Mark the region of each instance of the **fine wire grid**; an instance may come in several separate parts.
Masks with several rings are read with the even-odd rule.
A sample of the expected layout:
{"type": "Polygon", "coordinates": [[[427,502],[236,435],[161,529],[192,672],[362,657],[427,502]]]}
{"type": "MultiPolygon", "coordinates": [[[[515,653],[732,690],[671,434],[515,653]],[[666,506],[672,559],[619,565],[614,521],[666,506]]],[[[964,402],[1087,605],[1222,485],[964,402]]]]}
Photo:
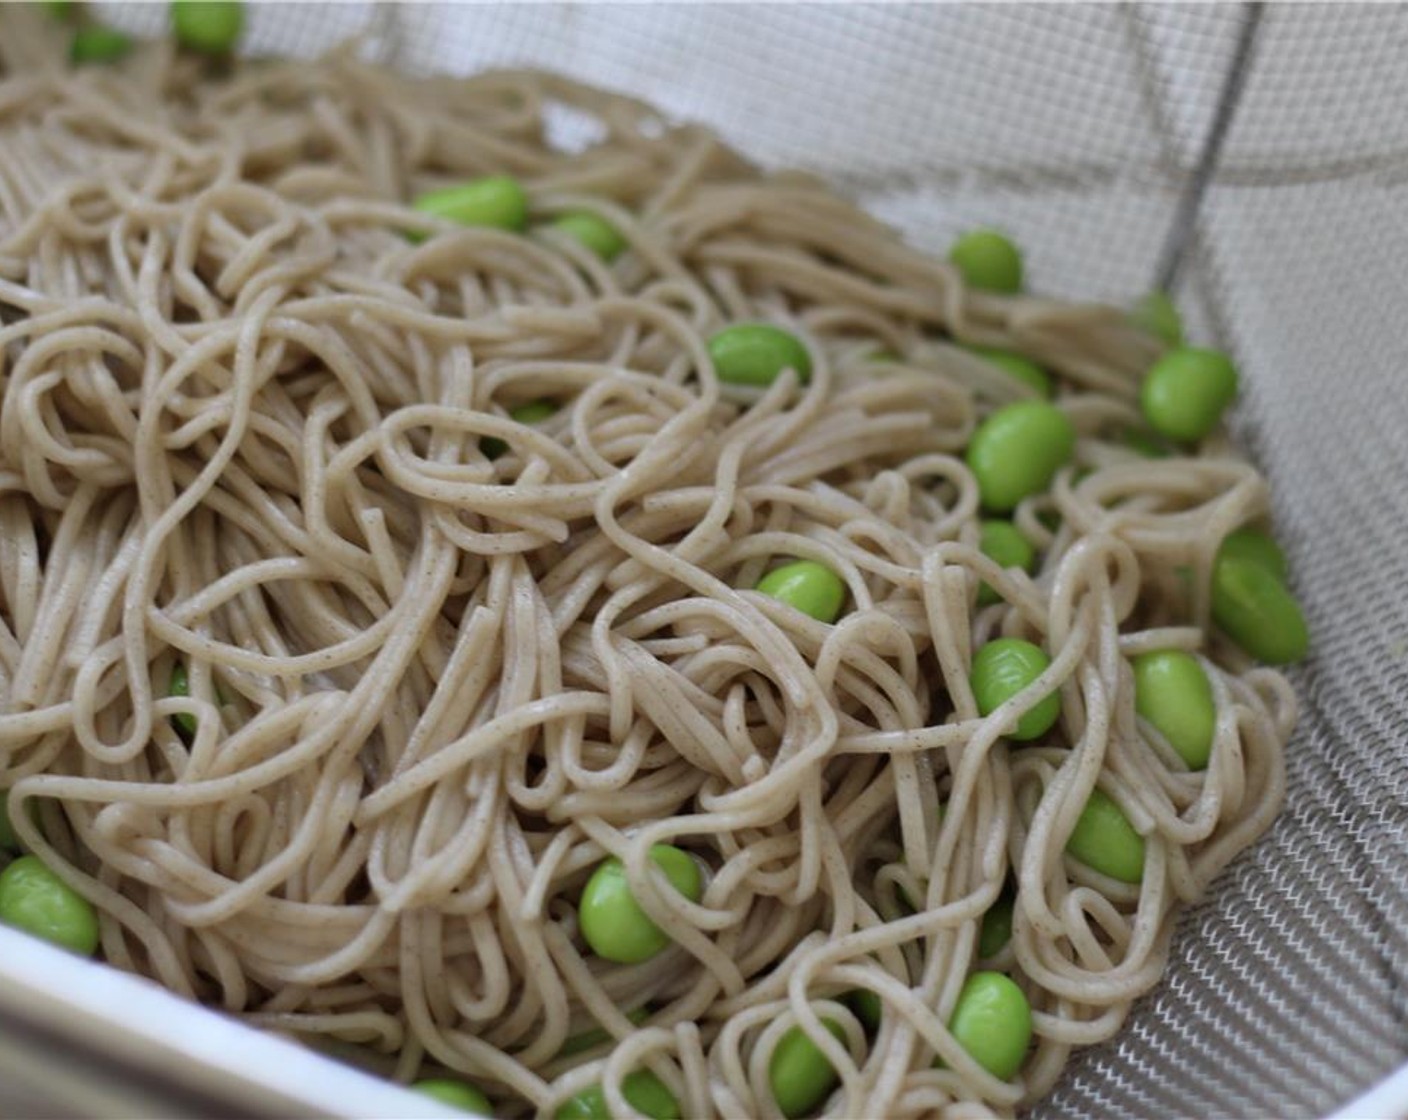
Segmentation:
{"type": "MultiPolygon", "coordinates": [[[[1403,987],[1408,975],[1408,862],[1402,858],[1408,815],[1408,600],[1400,592],[1407,492],[1408,352],[1408,189],[1408,10],[1398,6],[1296,5],[1266,7],[1253,31],[1246,79],[1185,245],[1176,293],[1192,339],[1229,348],[1244,374],[1233,427],[1273,482],[1275,518],[1314,637],[1312,657],[1292,674],[1304,711],[1290,748],[1287,809],[1265,839],[1231,866],[1180,923],[1166,976],[1109,1043],[1076,1053],[1061,1084],[1031,1112],[1034,1118],[1320,1116],[1358,1094],[1408,1058],[1403,987]]],[[[366,34],[368,54],[415,72],[535,65],[644,97],[675,118],[702,121],[763,166],[800,166],[825,177],[924,248],[940,253],[957,231],[978,223],[1004,227],[1025,249],[1032,288],[1076,298],[1123,302],[1149,287],[1215,120],[1249,10],[1237,5],[388,5],[369,4],[253,6],[247,50],[313,56],[351,34],[366,34]]],[[[152,34],[162,27],[160,5],[104,5],[104,19],[152,34]]]]}

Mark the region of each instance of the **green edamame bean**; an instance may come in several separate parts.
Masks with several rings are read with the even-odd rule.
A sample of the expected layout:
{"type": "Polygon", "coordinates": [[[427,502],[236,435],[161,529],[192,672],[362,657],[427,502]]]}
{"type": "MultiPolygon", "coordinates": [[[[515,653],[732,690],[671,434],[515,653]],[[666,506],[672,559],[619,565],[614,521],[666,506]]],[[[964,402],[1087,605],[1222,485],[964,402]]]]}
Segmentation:
{"type": "Polygon", "coordinates": [[[1005,888],[998,898],[985,913],[980,925],[978,944],[978,959],[989,959],[998,954],[1010,941],[1013,929],[1015,896],[1010,888],[1005,888]]]}
{"type": "Polygon", "coordinates": [[[437,1078],[420,1080],[409,1087],[413,1090],[473,1116],[489,1118],[493,1116],[493,1105],[480,1090],[469,1084],[458,1080],[437,1078]]]}
{"type": "MultiPolygon", "coordinates": [[[[664,1083],[649,1070],[637,1070],[622,1078],[622,1095],[635,1109],[653,1120],[679,1120],[680,1112],[678,1102],[664,1083]]],[[[613,1120],[607,1105],[604,1092],[600,1085],[594,1085],[571,1098],[555,1112],[556,1120],[613,1120]]]]}
{"type": "MultiPolygon", "coordinates": [[[[1000,638],[989,642],[979,650],[973,661],[971,684],[980,713],[985,717],[1026,688],[1050,666],[1050,659],[1039,647],[1023,639],[1000,638]]],[[[1021,717],[1009,735],[1013,740],[1028,741],[1037,738],[1053,726],[1060,714],[1060,692],[1052,691],[1021,717]]]]}
{"type": "MultiPolygon", "coordinates": [[[[638,963],[654,956],[670,944],[670,939],[641,908],[632,895],[624,866],[619,859],[612,857],[604,861],[595,871],[584,888],[579,907],[579,917],[582,934],[593,952],[604,959],[620,963],[638,963]]],[[[699,866],[689,854],[674,846],[658,844],[651,847],[650,858],[661,869],[672,886],[695,903],[703,896],[703,876],[699,866]]]]}
{"type": "Polygon", "coordinates": [[[1046,490],[1058,468],[1071,458],[1075,444],[1075,433],[1070,421],[1060,409],[1044,401],[1027,400],[1016,402],[995,410],[975,430],[967,450],[966,461],[977,481],[983,505],[993,512],[1009,512],[1025,497],[1046,490]]]}
{"type": "MultiPolygon", "coordinates": [[[[1036,553],[1034,548],[1011,522],[1003,520],[986,520],[982,522],[979,546],[981,551],[1005,569],[1015,567],[1030,572],[1035,564],[1036,553]]],[[[987,605],[1000,601],[997,593],[988,583],[982,583],[978,593],[978,605],[987,605]]]]}
{"type": "MultiPolygon", "coordinates": [[[[172,667],[167,694],[174,697],[186,697],[190,696],[189,683],[186,668],[181,662],[176,662],[172,667]]],[[[194,736],[197,728],[197,719],[193,713],[181,712],[170,717],[172,726],[187,740],[194,736]]]]}
{"type": "Polygon", "coordinates": [[[1134,829],[1117,804],[1097,787],[1087,802],[1066,845],[1066,852],[1101,874],[1126,883],[1138,883],[1142,879],[1145,855],[1145,841],[1134,829]]]}
{"type": "Polygon", "coordinates": [[[1204,770],[1209,760],[1216,722],[1216,709],[1209,679],[1197,659],[1182,651],[1164,650],[1137,656],[1133,661],[1136,711],[1162,734],[1191,770],[1204,770]]]}
{"type": "MultiPolygon", "coordinates": [[[[510,409],[507,415],[516,422],[526,425],[536,424],[554,415],[557,410],[556,405],[546,400],[534,400],[510,409]]],[[[497,437],[484,437],[480,444],[481,450],[491,460],[497,459],[507,451],[508,447],[507,443],[497,437]]]]}
{"type": "Polygon", "coordinates": [[[883,1008],[882,1001],[878,994],[868,989],[854,989],[845,996],[847,1004],[868,1032],[873,1033],[879,1029],[883,1008]]]}
{"type": "Polygon", "coordinates": [[[981,290],[1006,294],[1020,292],[1023,282],[1023,264],[1021,255],[1014,243],[1001,233],[991,229],[975,229],[964,234],[955,241],[949,252],[949,259],[959,270],[970,287],[981,290]]]}
{"type": "Polygon", "coordinates": [[[846,585],[837,575],[821,564],[811,561],[802,560],[788,563],[765,575],[757,585],[757,590],[825,623],[833,623],[839,615],[847,593],[846,585]]]}
{"type": "Polygon", "coordinates": [[[967,349],[976,356],[981,357],[1000,368],[1016,380],[1031,388],[1042,398],[1049,398],[1052,394],[1052,382],[1050,376],[1041,366],[1024,356],[1011,351],[988,347],[968,346],[967,349]]]}
{"type": "Polygon", "coordinates": [[[628,241],[608,222],[591,211],[576,211],[562,215],[553,222],[554,227],[567,233],[606,262],[612,262],[627,247],[628,241]]]}
{"type": "Polygon", "coordinates": [[[1217,625],[1250,655],[1269,665],[1282,665],[1302,659],[1308,650],[1309,635],[1300,606],[1284,583],[1258,561],[1236,556],[1224,556],[1215,564],[1212,591],[1212,616],[1217,625]]]}
{"type": "Polygon", "coordinates": [[[171,5],[172,26],[176,37],[181,46],[210,55],[224,55],[233,50],[243,30],[244,22],[243,4],[229,0],[175,0],[171,5]]]}
{"type": "Polygon", "coordinates": [[[743,324],[723,329],[713,335],[708,342],[708,350],[720,380],[728,383],[767,387],[786,369],[793,369],[803,385],[809,381],[813,369],[810,356],[800,340],[786,330],[767,324],[743,324]]]}
{"type": "Polygon", "coordinates": [[[981,970],[971,975],[963,987],[948,1026],[955,1039],[980,1066],[999,1079],[1009,1080],[1018,1072],[1026,1057],[1032,1034],[1031,1008],[1022,990],[1005,974],[981,970]]]}
{"type": "MultiPolygon", "coordinates": [[[[772,1054],[769,1064],[769,1083],[779,1109],[785,1117],[794,1120],[812,1111],[825,1100],[838,1082],[838,1075],[818,1046],[798,1027],[794,1027],[783,1034],[772,1054]]],[[[823,1018],[821,1022],[825,1029],[839,1040],[845,1041],[844,1030],[833,1020],[823,1018]]]]}
{"type": "MultiPolygon", "coordinates": [[[[612,1038],[611,1034],[603,1028],[596,1028],[568,1037],[558,1052],[557,1058],[571,1057],[608,1041],[612,1038]]],[[[645,1006],[628,1012],[626,1016],[629,1021],[637,1025],[643,1023],[649,1016],[650,1012],[645,1006]]]]}
{"type": "MultiPolygon", "coordinates": [[[[518,232],[526,228],[528,217],[528,197],[522,186],[512,176],[494,175],[423,193],[412,202],[413,209],[465,226],[476,227],[491,227],[518,232]]],[[[408,232],[407,236],[416,241],[423,239],[424,234],[408,232]]]]}
{"type": "Polygon", "coordinates": [[[91,955],[99,943],[99,927],[95,909],[85,898],[74,891],[36,857],[27,855],[15,859],[0,876],[0,923],[19,929],[84,955],[91,955]]]}
{"type": "Polygon", "coordinates": [[[1170,350],[1153,365],[1144,378],[1140,399],[1145,418],[1158,433],[1174,441],[1193,442],[1201,440],[1213,430],[1236,395],[1238,384],[1236,369],[1226,355],[1212,350],[1184,347],[1170,350]]]}
{"type": "Polygon", "coordinates": [[[70,47],[70,60],[76,64],[113,62],[125,56],[134,45],[131,37],[116,29],[100,26],[80,27],[74,34],[70,47]]]}
{"type": "Polygon", "coordinates": [[[1135,304],[1130,313],[1130,320],[1139,327],[1171,347],[1181,346],[1183,342],[1183,332],[1180,316],[1171,298],[1164,292],[1155,290],[1150,292],[1135,304]]]}
{"type": "Polygon", "coordinates": [[[1253,529],[1240,529],[1231,533],[1223,540],[1217,555],[1217,562],[1229,557],[1246,560],[1263,568],[1277,580],[1285,582],[1288,575],[1288,565],[1284,552],[1272,537],[1253,529]]]}

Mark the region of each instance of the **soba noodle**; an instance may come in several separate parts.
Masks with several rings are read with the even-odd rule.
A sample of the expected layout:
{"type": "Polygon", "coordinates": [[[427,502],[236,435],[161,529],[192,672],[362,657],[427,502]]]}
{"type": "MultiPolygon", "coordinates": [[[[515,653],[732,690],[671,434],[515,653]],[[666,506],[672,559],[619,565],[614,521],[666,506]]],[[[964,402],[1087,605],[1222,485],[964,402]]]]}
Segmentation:
{"type": "Polygon", "coordinates": [[[102,958],[262,1026],[358,1055],[391,1077],[455,1070],[486,1089],[501,1115],[545,1114],[597,1080],[622,1116],[621,1077],[648,1066],[692,1116],[774,1116],[767,1062],[782,1033],[800,1023],[841,1074],[829,1115],[899,1117],[1007,1113],[1051,1088],[1072,1050],[1109,1037],[1164,971],[1175,915],[1274,818],[1295,703],[1286,681],[1225,643],[1208,624],[1210,563],[1224,535],[1267,514],[1265,480],[1218,434],[1195,457],[1139,458],[1122,435],[1138,423],[1137,380],[1161,348],[1115,309],[966,291],[956,274],[802,173],[760,174],[701,127],[672,125],[641,103],[537,72],[412,80],[340,52],[315,63],[250,62],[217,74],[155,42],[116,67],[69,70],[42,22],[7,10],[0,45],[0,778],[22,841],[100,910],[102,958]],[[1042,557],[1036,576],[999,568],[978,549],[979,495],[961,454],[980,417],[1029,391],[957,342],[1011,347],[1045,365],[1079,437],[1075,462],[1015,514],[1042,557]],[[976,957],[977,925],[1010,874],[1017,887],[1014,937],[998,958],[1031,998],[1037,1043],[1018,1081],[997,1081],[956,1044],[945,1024],[976,957]],[[1218,721],[1210,766],[1194,773],[1135,715],[1130,656],[1167,647],[1198,652],[1213,684],[1218,721]],[[1012,706],[980,719],[967,678],[973,650],[999,633],[1042,643],[1063,702],[1059,725],[1033,745],[1008,742],[1012,706]],[[633,893],[674,944],[642,965],[613,965],[591,955],[575,928],[583,882],[608,853],[625,861],[633,893]],[[711,332],[739,320],[781,323],[806,341],[815,369],[754,391],[720,383],[705,346],[711,332]],[[527,235],[435,223],[406,205],[418,191],[499,172],[528,188],[535,222],[527,235]],[[1116,884],[1062,854],[1065,841],[1097,781],[1147,839],[1143,884],[1116,884]],[[828,626],[751,590],[771,565],[797,556],[821,562],[845,580],[849,609],[828,626]],[[630,250],[609,266],[544,220],[571,209],[595,211],[624,234],[630,250]],[[648,870],[651,844],[684,847],[709,868],[704,899],[693,905],[648,870]],[[871,1038],[843,995],[870,989],[885,1013],[871,1038]],[[559,411],[534,427],[513,422],[509,408],[546,397],[559,411]],[[598,1027],[614,1037],[563,1057],[566,1040],[598,1027]],[[166,695],[176,665],[188,670],[190,697],[166,695]],[[1004,601],[977,608],[980,581],[1004,601]],[[188,742],[170,717],[195,718],[188,742]]]}

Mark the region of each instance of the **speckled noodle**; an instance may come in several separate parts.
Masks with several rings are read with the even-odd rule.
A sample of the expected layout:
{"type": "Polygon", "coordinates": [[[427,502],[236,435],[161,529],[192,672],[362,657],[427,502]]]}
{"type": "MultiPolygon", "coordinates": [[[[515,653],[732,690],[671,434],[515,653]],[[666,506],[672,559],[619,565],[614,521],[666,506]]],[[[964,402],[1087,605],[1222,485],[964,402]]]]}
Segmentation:
{"type": "Polygon", "coordinates": [[[774,1116],[767,1061],[782,1034],[799,1022],[841,1074],[828,1115],[907,1117],[1006,1114],[1050,1088],[1072,1048],[1107,1038],[1163,972],[1174,917],[1277,813],[1295,700],[1283,678],[1227,646],[1207,625],[1211,558],[1225,533],[1266,516],[1265,481],[1217,434],[1196,458],[1142,459],[1126,447],[1139,376],[1160,349],[1117,310],[964,291],[956,275],[803,174],[760,174],[700,128],[670,125],[639,103],[535,72],[411,80],[360,62],[350,48],[315,63],[245,62],[215,75],[153,42],[116,67],[69,72],[43,23],[8,13],[0,47],[0,777],[22,840],[100,909],[103,958],[197,999],[405,1079],[450,1069],[483,1086],[502,1116],[544,1115],[596,1080],[622,1116],[621,1077],[649,1066],[692,1116],[774,1116]],[[1042,554],[1036,576],[999,568],[979,551],[978,489],[961,456],[978,418],[1031,390],[951,340],[1015,348],[1053,370],[1079,445],[1049,493],[1023,500],[1015,521],[1042,554]],[[945,1029],[976,952],[977,923],[1010,876],[1019,888],[1013,939],[997,959],[1031,998],[1038,1045],[1013,1083],[986,1074],[945,1029]],[[1134,713],[1130,655],[1167,647],[1199,652],[1219,711],[1210,766],[1195,774],[1134,713]],[[624,860],[636,898],[675,943],[646,963],[614,966],[589,954],[576,930],[576,897],[606,853],[624,860]],[[784,324],[806,342],[814,373],[753,391],[717,380],[704,341],[736,320],[784,324]],[[451,227],[408,208],[414,193],[490,172],[517,175],[531,195],[528,234],[451,227]],[[1065,840],[1097,782],[1148,839],[1143,884],[1114,883],[1062,855],[1065,840]],[[973,649],[998,634],[1031,638],[1053,657],[1038,687],[980,719],[967,679],[973,649]],[[829,626],[748,589],[777,561],[820,561],[845,579],[849,609],[829,626]],[[569,208],[594,210],[623,232],[630,249],[609,267],[543,220],[569,208]],[[703,901],[691,904],[648,869],[649,845],[683,846],[709,869],[703,901]],[[1001,733],[1056,685],[1061,721],[1033,744],[1009,744],[1001,733]],[[600,132],[584,151],[554,151],[543,123],[564,106],[600,132]],[[859,987],[877,993],[885,1012],[872,1038],[841,997],[859,987]],[[561,408],[533,427],[512,422],[508,409],[544,397],[561,408]],[[599,1026],[619,1040],[560,1058],[566,1039],[599,1026]],[[175,664],[188,665],[190,697],[165,695],[175,664]],[[1005,601],[976,609],[981,581],[1005,601]],[[197,718],[187,743],[169,717],[197,718]]]}

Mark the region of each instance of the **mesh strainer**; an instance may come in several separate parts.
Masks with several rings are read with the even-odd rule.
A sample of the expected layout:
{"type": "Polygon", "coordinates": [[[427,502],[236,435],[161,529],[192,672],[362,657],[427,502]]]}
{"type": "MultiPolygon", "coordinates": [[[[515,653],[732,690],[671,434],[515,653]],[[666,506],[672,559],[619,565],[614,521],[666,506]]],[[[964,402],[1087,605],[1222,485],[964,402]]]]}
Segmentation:
{"type": "MultiPolygon", "coordinates": [[[[1036,1116],[1311,1116],[1338,1108],[1408,1059],[1404,982],[1408,980],[1408,732],[1408,599],[1400,593],[1402,527],[1407,519],[1408,317],[1402,314],[1408,241],[1408,12],[1397,6],[1165,6],[279,5],[252,12],[249,50],[313,55],[351,33],[368,33],[368,49],[402,67],[462,72],[509,64],[542,66],[645,97],[676,116],[704,121],[762,164],[802,166],[829,178],[922,246],[940,252],[957,230],[980,222],[1005,226],[1026,249],[1033,287],[1079,298],[1121,301],[1170,276],[1194,335],[1235,352],[1248,383],[1235,424],[1273,482],[1277,522],[1315,638],[1314,654],[1295,676],[1305,712],[1289,752],[1290,792],[1286,811],[1268,837],[1231,868],[1180,927],[1166,981],[1137,1007],[1114,1042],[1082,1053],[1036,1116]]],[[[83,1011],[95,1049],[119,1055],[115,1068],[82,1076],[125,1086],[126,1097],[67,1097],[66,1114],[393,1114],[399,1095],[222,1021],[95,968],[87,981],[109,994],[83,1011]],[[168,1024],[143,1027],[144,1054],[103,1041],[103,1018],[145,999],[168,1024]],[[181,1097],[152,1072],[175,1059],[205,1072],[181,1097]]],[[[0,1069],[19,1086],[66,1044],[43,1031],[65,1023],[43,951],[24,974],[0,951],[0,1029],[24,1027],[25,1047],[0,1047],[0,1069]]],[[[105,20],[155,33],[164,19],[159,6],[110,6],[105,20]]],[[[1348,1109],[1355,1116],[1408,1114],[1408,1085],[1348,1109]]],[[[73,985],[74,963],[53,971],[73,985]]]]}

